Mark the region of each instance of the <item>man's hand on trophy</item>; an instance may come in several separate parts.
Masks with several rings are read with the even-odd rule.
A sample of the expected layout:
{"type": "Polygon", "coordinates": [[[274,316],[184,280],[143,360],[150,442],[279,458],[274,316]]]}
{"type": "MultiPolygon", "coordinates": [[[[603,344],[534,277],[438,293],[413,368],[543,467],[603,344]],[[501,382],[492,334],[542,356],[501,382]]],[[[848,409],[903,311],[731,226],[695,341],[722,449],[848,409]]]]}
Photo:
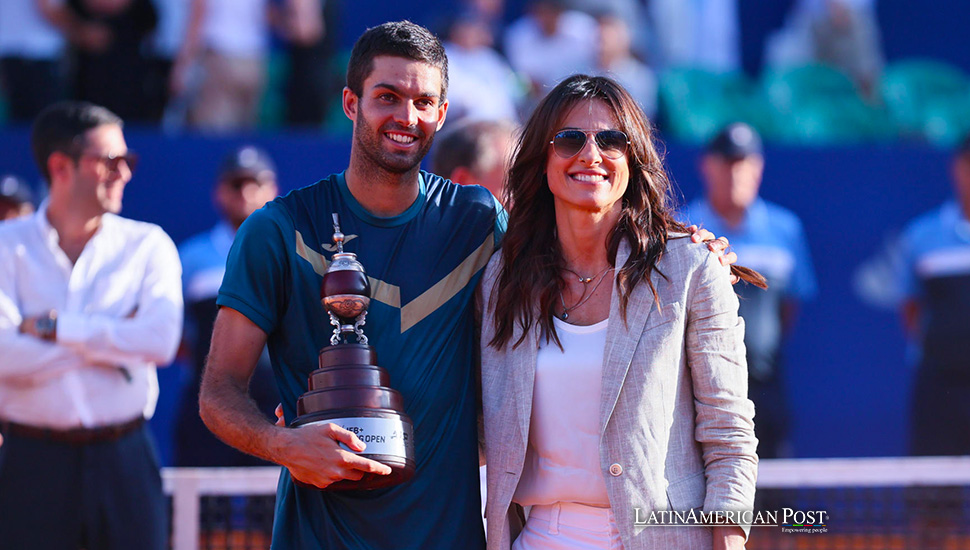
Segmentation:
{"type": "Polygon", "coordinates": [[[391,473],[391,468],[381,463],[360,456],[341,447],[340,442],[358,453],[365,449],[365,445],[355,434],[332,423],[320,423],[287,430],[288,435],[283,445],[281,456],[286,457],[282,464],[287,467],[293,477],[302,482],[322,489],[340,480],[359,480],[367,473],[386,475],[391,473]]]}

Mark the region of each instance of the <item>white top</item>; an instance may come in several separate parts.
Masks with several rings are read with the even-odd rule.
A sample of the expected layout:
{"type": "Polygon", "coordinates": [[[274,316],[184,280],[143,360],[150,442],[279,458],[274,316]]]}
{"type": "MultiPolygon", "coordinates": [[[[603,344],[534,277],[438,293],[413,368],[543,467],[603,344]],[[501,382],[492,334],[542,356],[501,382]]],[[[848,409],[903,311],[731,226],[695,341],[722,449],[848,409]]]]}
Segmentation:
{"type": "Polygon", "coordinates": [[[563,346],[562,351],[554,342],[542,343],[537,356],[529,441],[523,473],[513,498],[515,502],[525,506],[570,502],[600,507],[610,507],[599,455],[601,432],[600,407],[603,366],[608,320],[588,326],[575,326],[554,318],[555,327],[563,346]]]}
{"type": "Polygon", "coordinates": [[[104,214],[101,227],[92,237],[73,266],[59,245],[57,231],[48,223],[46,201],[34,215],[0,224],[0,415],[0,419],[36,426],[57,428],[92,427],[124,422],[140,415],[150,417],[154,411],[158,390],[155,365],[172,362],[180,340],[182,319],[181,268],[175,245],[159,226],[104,214]],[[40,315],[52,309],[58,311],[56,344],[18,332],[23,318],[40,315]]]}
{"type": "Polygon", "coordinates": [[[0,0],[0,57],[17,57],[31,59],[55,61],[63,52],[65,41],[59,31],[46,21],[38,9],[36,0],[0,0]]]}
{"type": "Polygon", "coordinates": [[[535,19],[529,14],[510,24],[505,37],[505,51],[513,69],[524,74],[544,87],[540,95],[544,95],[561,80],[575,73],[591,73],[595,64],[598,38],[598,27],[595,19],[584,13],[576,11],[565,11],[560,16],[555,34],[548,36],[544,35],[535,19]]]}
{"type": "Polygon", "coordinates": [[[202,25],[203,44],[218,53],[229,57],[242,58],[262,58],[269,54],[269,24],[267,18],[267,0],[206,0],[204,19],[202,25]]]}

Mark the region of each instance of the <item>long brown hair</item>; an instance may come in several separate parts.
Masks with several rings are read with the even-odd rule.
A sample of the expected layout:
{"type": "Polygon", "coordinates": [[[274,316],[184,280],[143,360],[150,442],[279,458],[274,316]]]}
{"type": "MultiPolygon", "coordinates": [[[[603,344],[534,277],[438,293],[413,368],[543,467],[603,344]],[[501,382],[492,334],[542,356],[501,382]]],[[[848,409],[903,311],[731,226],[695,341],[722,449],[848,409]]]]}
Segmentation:
{"type": "Polygon", "coordinates": [[[511,340],[517,322],[522,329],[522,335],[512,346],[522,344],[534,322],[542,333],[561,346],[552,320],[560,292],[565,283],[562,274],[566,265],[557,237],[553,195],[549,189],[546,174],[549,142],[552,135],[572,108],[582,102],[597,100],[605,103],[615,116],[619,129],[630,138],[627,154],[630,175],[627,188],[622,198],[621,213],[606,242],[608,261],[614,268],[619,247],[624,238],[632,249],[629,258],[615,276],[624,323],[630,295],[637,284],[646,281],[657,301],[659,297],[649,276],[656,267],[666,248],[669,231],[686,232],[686,228],[674,218],[671,185],[656,147],[653,129],[640,107],[628,92],[612,79],[597,76],[573,75],[560,83],[542,99],[524,127],[517,144],[505,189],[505,204],[510,205],[508,227],[501,249],[503,264],[493,293],[491,306],[495,311],[495,334],[489,345],[502,349],[511,340]]]}

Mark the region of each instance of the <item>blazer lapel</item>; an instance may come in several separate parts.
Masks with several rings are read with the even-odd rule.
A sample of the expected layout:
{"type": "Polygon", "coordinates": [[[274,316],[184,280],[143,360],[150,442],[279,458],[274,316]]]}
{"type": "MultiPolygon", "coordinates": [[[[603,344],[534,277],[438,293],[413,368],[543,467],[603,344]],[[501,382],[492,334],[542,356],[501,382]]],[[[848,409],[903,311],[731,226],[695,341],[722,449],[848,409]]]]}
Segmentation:
{"type": "MultiPolygon", "coordinates": [[[[626,324],[621,316],[619,295],[614,277],[606,344],[604,352],[601,401],[601,433],[605,433],[606,426],[612,414],[635,351],[643,332],[644,327],[649,316],[656,309],[654,300],[648,285],[642,281],[633,291],[628,302],[626,324]]],[[[629,244],[624,240],[617,251],[616,268],[622,267],[626,262],[630,253],[629,244]]]]}

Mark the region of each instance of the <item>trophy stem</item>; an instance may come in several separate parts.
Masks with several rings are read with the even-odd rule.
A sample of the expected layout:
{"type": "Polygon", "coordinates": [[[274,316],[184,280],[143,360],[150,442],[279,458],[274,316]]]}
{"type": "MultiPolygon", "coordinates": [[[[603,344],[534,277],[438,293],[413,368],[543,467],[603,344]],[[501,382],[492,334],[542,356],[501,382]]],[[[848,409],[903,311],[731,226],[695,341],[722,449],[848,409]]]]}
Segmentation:
{"type": "Polygon", "coordinates": [[[365,323],[367,312],[365,309],[357,318],[354,325],[354,331],[357,337],[360,344],[364,345],[368,345],[368,338],[364,333],[362,328],[365,323]]]}
{"type": "Polygon", "coordinates": [[[331,324],[335,327],[332,335],[330,341],[331,345],[337,346],[340,343],[341,327],[340,321],[334,313],[335,312],[330,311],[329,314],[331,324]]]}

